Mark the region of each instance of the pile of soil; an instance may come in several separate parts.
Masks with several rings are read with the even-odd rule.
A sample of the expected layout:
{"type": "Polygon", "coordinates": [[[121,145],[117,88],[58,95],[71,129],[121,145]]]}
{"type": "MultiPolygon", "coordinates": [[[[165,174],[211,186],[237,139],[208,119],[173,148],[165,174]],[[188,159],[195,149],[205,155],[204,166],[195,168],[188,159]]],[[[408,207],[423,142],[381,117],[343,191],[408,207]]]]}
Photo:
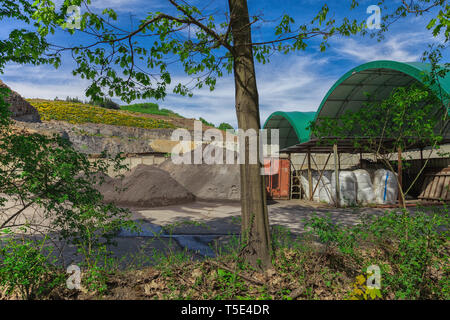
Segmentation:
{"type": "MultiPolygon", "coordinates": [[[[236,201],[240,200],[240,170],[239,165],[235,164],[174,164],[170,158],[159,165],[160,168],[168,172],[170,176],[184,187],[198,199],[205,200],[229,200],[236,201]]],[[[192,160],[194,150],[192,153],[192,160]]]]}
{"type": "Polygon", "coordinates": [[[162,170],[155,166],[144,165],[140,164],[131,170],[122,178],[106,178],[104,183],[97,187],[104,197],[104,202],[133,207],[154,207],[171,205],[191,202],[195,200],[195,196],[171,177],[166,171],[162,170]]]}

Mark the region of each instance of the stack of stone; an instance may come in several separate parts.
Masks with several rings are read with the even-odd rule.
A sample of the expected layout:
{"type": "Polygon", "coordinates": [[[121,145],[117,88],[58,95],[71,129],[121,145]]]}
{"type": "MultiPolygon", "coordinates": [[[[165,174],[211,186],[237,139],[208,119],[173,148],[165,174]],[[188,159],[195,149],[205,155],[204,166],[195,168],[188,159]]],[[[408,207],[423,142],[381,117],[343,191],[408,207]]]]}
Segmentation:
{"type": "Polygon", "coordinates": [[[14,120],[28,122],[40,122],[40,117],[38,111],[30,104],[24,99],[18,93],[13,91],[5,84],[0,80],[0,88],[6,88],[12,91],[5,100],[10,104],[9,108],[12,113],[12,117],[14,120]]]}

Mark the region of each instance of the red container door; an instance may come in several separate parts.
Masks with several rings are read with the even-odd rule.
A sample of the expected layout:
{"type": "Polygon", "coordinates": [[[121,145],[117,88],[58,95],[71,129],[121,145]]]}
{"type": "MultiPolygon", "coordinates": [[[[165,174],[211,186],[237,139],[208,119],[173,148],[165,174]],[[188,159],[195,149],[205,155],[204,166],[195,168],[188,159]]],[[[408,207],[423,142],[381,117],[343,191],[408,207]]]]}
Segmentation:
{"type": "Polygon", "coordinates": [[[267,194],[269,198],[276,199],[289,199],[290,175],[290,164],[288,159],[284,159],[266,158],[264,162],[266,187],[267,194]]]}
{"type": "Polygon", "coordinates": [[[279,199],[289,199],[290,191],[289,193],[290,187],[290,163],[288,159],[280,159],[279,162],[279,193],[279,199]]]}

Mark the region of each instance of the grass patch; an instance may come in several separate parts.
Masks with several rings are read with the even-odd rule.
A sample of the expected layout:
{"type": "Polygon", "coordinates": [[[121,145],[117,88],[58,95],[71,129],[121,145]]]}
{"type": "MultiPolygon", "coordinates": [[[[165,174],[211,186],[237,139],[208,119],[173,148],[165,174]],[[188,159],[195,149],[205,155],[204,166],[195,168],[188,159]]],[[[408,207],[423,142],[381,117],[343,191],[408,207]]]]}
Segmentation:
{"type": "Polygon", "coordinates": [[[51,298],[92,299],[189,299],[281,300],[299,300],[384,299],[388,300],[403,299],[449,299],[449,265],[448,208],[442,207],[430,212],[390,212],[365,220],[360,225],[349,227],[332,224],[329,219],[313,216],[308,223],[308,232],[302,236],[294,236],[288,229],[281,227],[272,227],[272,268],[262,273],[247,264],[240,254],[243,247],[238,237],[232,236],[217,251],[217,257],[202,259],[187,250],[174,249],[170,240],[166,252],[156,252],[144,258],[152,260],[154,265],[150,267],[139,267],[135,264],[124,270],[108,270],[96,269],[97,274],[102,274],[102,290],[85,289],[80,291],[70,291],[62,287],[52,292],[51,298]],[[369,282],[372,273],[368,271],[374,264],[381,268],[381,289],[373,289],[369,282]]]}

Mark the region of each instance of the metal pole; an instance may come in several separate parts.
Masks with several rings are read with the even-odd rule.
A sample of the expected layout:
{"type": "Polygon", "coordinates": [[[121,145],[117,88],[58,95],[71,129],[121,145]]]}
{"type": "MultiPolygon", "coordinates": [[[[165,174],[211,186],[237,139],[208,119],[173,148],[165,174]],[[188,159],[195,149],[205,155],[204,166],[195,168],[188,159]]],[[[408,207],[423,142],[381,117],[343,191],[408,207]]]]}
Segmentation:
{"type": "Polygon", "coordinates": [[[336,142],[333,146],[334,157],[335,171],[335,185],[336,195],[335,193],[336,199],[336,207],[339,208],[340,206],[340,193],[339,174],[339,167],[338,150],[336,142]]]}

